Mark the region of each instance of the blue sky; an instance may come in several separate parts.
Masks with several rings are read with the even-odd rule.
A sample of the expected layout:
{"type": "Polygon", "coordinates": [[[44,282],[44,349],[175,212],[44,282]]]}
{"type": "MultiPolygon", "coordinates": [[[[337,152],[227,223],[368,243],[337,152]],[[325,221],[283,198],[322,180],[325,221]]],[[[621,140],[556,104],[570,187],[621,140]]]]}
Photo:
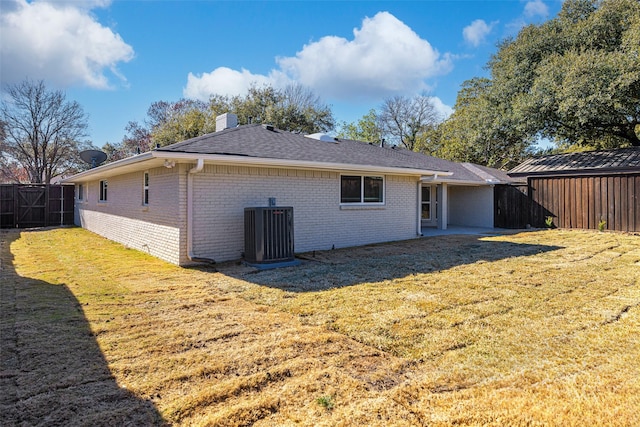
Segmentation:
{"type": "Polygon", "coordinates": [[[211,93],[242,94],[251,83],[281,85],[297,81],[309,87],[331,106],[337,121],[354,121],[382,103],[386,96],[425,93],[432,97],[444,115],[450,112],[462,81],[486,74],[484,67],[500,40],[516,34],[523,25],[545,21],[556,15],[561,6],[561,0],[457,1],[206,1],[63,0],[49,1],[0,0],[0,77],[3,85],[16,83],[26,78],[45,81],[52,88],[65,90],[69,99],[78,101],[89,115],[89,138],[96,147],[121,141],[128,121],[144,121],[148,107],[156,100],[175,101],[183,97],[206,100],[211,93]]]}

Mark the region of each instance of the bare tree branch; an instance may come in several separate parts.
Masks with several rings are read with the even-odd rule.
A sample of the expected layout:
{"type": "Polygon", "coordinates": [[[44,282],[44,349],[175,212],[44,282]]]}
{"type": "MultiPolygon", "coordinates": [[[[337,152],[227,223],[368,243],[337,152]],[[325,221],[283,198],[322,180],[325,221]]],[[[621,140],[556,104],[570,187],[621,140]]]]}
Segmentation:
{"type": "Polygon", "coordinates": [[[43,81],[36,82],[26,80],[18,84],[7,87],[7,101],[3,101],[0,111],[0,119],[3,124],[3,143],[0,147],[0,153],[5,157],[13,159],[13,163],[21,165],[27,172],[29,181],[36,183],[49,182],[53,176],[67,172],[69,168],[77,164],[77,152],[89,144],[80,140],[86,136],[87,118],[81,106],[76,101],[67,101],[63,91],[52,91],[47,89],[43,81]]]}

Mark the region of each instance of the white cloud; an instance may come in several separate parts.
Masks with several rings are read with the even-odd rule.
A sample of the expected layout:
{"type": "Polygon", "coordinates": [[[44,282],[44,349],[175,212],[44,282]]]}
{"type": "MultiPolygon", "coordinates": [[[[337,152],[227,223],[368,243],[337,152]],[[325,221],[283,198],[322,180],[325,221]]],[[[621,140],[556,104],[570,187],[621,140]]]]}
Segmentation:
{"type": "Polygon", "coordinates": [[[487,24],[483,19],[477,19],[463,29],[463,36],[465,41],[470,44],[474,46],[478,46],[485,41],[487,35],[491,32],[493,28],[497,23],[497,21],[487,24]]]}
{"type": "Polygon", "coordinates": [[[548,6],[541,0],[529,0],[525,5],[522,15],[512,21],[505,26],[508,34],[516,34],[529,23],[538,21],[539,18],[546,19],[549,14],[548,6]]]}
{"type": "Polygon", "coordinates": [[[453,112],[454,111],[452,107],[445,104],[440,98],[436,97],[430,97],[431,100],[434,106],[436,111],[439,113],[440,117],[442,120],[446,120],[453,112]]]}
{"type": "Polygon", "coordinates": [[[15,83],[25,78],[42,79],[61,86],[80,84],[101,89],[109,88],[110,83],[105,71],[110,71],[112,75],[124,81],[124,77],[117,71],[117,63],[130,61],[134,55],[133,48],[124,42],[121,37],[110,29],[101,25],[90,13],[91,8],[108,6],[110,0],[93,0],[85,2],[67,1],[48,2],[42,1],[28,3],[24,0],[9,1],[6,8],[3,0],[3,13],[0,19],[0,29],[3,39],[0,47],[1,77],[3,83],[15,83]]]}
{"type": "Polygon", "coordinates": [[[533,0],[527,2],[524,9],[524,15],[529,18],[535,17],[537,16],[545,18],[549,15],[549,10],[547,5],[541,0],[533,0]]]}
{"type": "Polygon", "coordinates": [[[269,76],[254,74],[245,69],[238,71],[225,67],[218,67],[210,73],[203,73],[199,76],[189,73],[187,80],[187,84],[183,91],[184,97],[206,101],[213,94],[233,96],[245,93],[250,86],[255,84],[256,86],[268,85],[279,87],[286,85],[286,77],[276,72],[272,72],[269,76]]]}
{"type": "Polygon", "coordinates": [[[388,12],[380,12],[373,17],[364,19],[361,29],[354,29],[353,41],[333,36],[328,36],[306,46],[293,57],[279,58],[278,63],[283,71],[301,83],[333,97],[368,95],[382,95],[401,92],[414,92],[426,88],[424,80],[447,71],[452,67],[449,57],[441,58],[439,53],[427,41],[422,39],[411,29],[388,12]]]}
{"type": "Polygon", "coordinates": [[[245,89],[253,82],[268,83],[278,86],[288,82],[295,81],[311,88],[323,97],[337,99],[376,99],[398,93],[416,93],[428,88],[424,79],[448,72],[452,67],[450,55],[442,55],[425,40],[420,38],[415,32],[388,12],[380,12],[372,18],[364,18],[361,29],[353,29],[353,40],[334,36],[326,36],[317,41],[306,45],[292,57],[280,57],[276,59],[279,69],[272,70],[268,76],[253,74],[246,70],[238,71],[222,68],[197,76],[190,73],[184,95],[202,99],[221,90],[225,91],[245,89]]]}

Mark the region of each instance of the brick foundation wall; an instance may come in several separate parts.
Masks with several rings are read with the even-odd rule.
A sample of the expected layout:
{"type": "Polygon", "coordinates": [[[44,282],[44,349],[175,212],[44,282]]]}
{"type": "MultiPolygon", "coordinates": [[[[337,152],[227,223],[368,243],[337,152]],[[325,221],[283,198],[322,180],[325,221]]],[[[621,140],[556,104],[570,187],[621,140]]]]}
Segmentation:
{"type": "Polygon", "coordinates": [[[80,225],[89,230],[104,237],[134,249],[142,251],[174,264],[181,264],[179,255],[180,231],[177,227],[170,227],[92,210],[81,210],[80,214],[80,225]]]}

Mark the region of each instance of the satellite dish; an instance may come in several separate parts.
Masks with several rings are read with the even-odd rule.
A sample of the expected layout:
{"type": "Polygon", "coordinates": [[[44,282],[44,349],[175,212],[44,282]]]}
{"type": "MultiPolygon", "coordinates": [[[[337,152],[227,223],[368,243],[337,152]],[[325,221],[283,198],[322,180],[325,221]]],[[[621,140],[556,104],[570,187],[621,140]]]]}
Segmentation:
{"type": "Polygon", "coordinates": [[[107,154],[99,150],[87,150],[80,152],[80,158],[86,163],[90,164],[92,168],[97,167],[107,159],[107,154]]]}

